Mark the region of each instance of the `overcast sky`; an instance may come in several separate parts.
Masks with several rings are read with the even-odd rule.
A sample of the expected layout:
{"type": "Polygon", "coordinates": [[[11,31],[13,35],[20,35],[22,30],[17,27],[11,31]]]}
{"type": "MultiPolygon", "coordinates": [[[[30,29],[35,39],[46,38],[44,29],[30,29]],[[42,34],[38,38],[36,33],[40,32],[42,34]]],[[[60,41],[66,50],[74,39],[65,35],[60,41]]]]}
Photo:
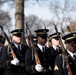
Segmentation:
{"type": "Polygon", "coordinates": [[[46,19],[50,20],[52,16],[47,5],[41,6],[43,5],[35,4],[34,5],[30,5],[26,7],[25,8],[25,16],[33,15],[37,15],[36,16],[40,18],[38,19],[41,19],[46,20],[46,19]]]}
{"type": "MultiPolygon", "coordinates": [[[[41,0],[42,1],[36,2],[37,1],[32,0],[26,5],[26,7],[25,7],[25,16],[34,15],[37,16],[39,19],[42,19],[45,20],[45,19],[50,19],[51,18],[51,14],[49,10],[49,8],[48,8],[49,2],[47,2],[47,0],[41,0]]],[[[49,1],[49,0],[48,1],[49,1]]]]}
{"type": "MultiPolygon", "coordinates": [[[[51,11],[49,9],[49,1],[51,0],[48,0],[48,3],[47,0],[42,0],[40,1],[44,3],[42,3],[43,5],[40,4],[39,6],[39,3],[34,2],[32,5],[31,3],[33,1],[35,0],[31,0],[31,2],[30,1],[29,4],[26,6],[25,7],[24,12],[25,16],[34,15],[38,17],[40,19],[46,20],[50,20],[54,17],[52,13],[51,15],[51,11]]],[[[10,9],[10,6],[6,4],[5,4],[3,8],[5,12],[6,11],[9,11],[10,16],[11,14],[12,21],[11,22],[14,27],[15,23],[15,9],[14,8],[10,9]]],[[[73,14],[73,17],[76,17],[76,15],[73,14]]],[[[14,28],[13,26],[12,28],[14,28]]],[[[25,3],[26,3],[26,2],[25,1],[25,3]]]]}
{"type": "MultiPolygon", "coordinates": [[[[49,10],[47,1],[45,0],[44,0],[44,4],[42,5],[37,4],[39,3],[33,4],[35,5],[30,4],[30,1],[28,6],[25,6],[24,12],[25,16],[34,15],[38,17],[40,19],[47,20],[45,19],[49,20],[53,17],[52,16],[49,10]]],[[[6,4],[1,8],[5,10],[3,11],[9,11],[9,13],[12,19],[11,23],[12,23],[13,26],[15,24],[15,18],[14,20],[15,16],[15,9],[13,7],[11,10],[8,4],[6,4]]],[[[13,27],[13,28],[14,28],[15,27],[13,27]]]]}

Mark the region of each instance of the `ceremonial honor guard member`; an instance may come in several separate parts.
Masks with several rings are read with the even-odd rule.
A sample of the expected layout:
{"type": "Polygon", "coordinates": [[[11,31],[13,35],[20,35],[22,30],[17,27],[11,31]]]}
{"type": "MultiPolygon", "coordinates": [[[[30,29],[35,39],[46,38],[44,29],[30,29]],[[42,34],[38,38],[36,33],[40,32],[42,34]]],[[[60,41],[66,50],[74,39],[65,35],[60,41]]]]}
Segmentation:
{"type": "Polygon", "coordinates": [[[76,47],[73,45],[76,44],[76,33],[74,32],[75,33],[70,33],[62,37],[62,38],[65,42],[66,49],[65,47],[66,51],[65,49],[64,53],[60,54],[56,57],[54,69],[54,75],[76,75],[76,50],[75,52],[76,47]]]}
{"type": "Polygon", "coordinates": [[[49,36],[49,40],[51,43],[50,52],[51,50],[50,54],[51,53],[52,60],[51,63],[53,72],[54,74],[54,65],[55,59],[58,54],[62,53],[62,52],[59,40],[59,36],[58,36],[59,33],[60,36],[61,33],[59,31],[58,33],[57,35],[57,33],[54,33],[49,36]]]}
{"type": "Polygon", "coordinates": [[[28,47],[22,44],[21,41],[22,33],[22,29],[16,29],[12,31],[11,32],[12,35],[11,40],[11,44],[10,42],[12,49],[12,50],[8,47],[10,47],[9,43],[8,46],[4,47],[4,50],[2,51],[1,62],[2,66],[5,70],[5,71],[4,75],[26,75],[25,68],[24,63],[25,65],[25,57],[26,51],[28,48],[28,47]]]}
{"type": "Polygon", "coordinates": [[[44,75],[51,75],[51,63],[50,65],[51,60],[51,56],[49,52],[49,48],[46,47],[45,44],[47,40],[47,32],[50,30],[46,29],[37,29],[39,30],[35,30],[35,32],[37,36],[37,44],[33,46],[33,48],[28,50],[26,54],[26,58],[25,63],[26,67],[25,65],[26,69],[26,70],[28,74],[29,75],[41,75],[39,74],[44,75]]]}

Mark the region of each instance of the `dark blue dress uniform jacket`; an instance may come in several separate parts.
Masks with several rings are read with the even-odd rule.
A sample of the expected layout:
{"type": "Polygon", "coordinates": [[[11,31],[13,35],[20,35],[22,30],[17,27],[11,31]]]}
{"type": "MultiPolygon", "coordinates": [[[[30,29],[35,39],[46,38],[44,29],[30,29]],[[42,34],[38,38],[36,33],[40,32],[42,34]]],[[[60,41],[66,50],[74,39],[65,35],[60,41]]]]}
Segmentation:
{"type": "MultiPolygon", "coordinates": [[[[55,61],[54,74],[55,75],[68,75],[68,72],[66,66],[65,60],[63,60],[63,58],[62,54],[61,54],[57,56],[55,61]]],[[[76,75],[76,62],[67,51],[66,55],[67,54],[70,67],[73,74],[74,75],[76,75]]]]}
{"type": "MultiPolygon", "coordinates": [[[[5,70],[5,74],[3,75],[26,75],[24,71],[25,70],[24,65],[22,65],[17,66],[13,65],[9,62],[11,62],[12,59],[13,61],[13,58],[11,54],[9,54],[10,49],[8,47],[4,47],[4,49],[2,53],[1,60],[2,66],[5,70]]],[[[21,64],[24,64],[25,62],[25,57],[26,51],[28,48],[28,47],[22,44],[22,51],[20,51],[16,48],[14,44],[12,44],[12,49],[13,47],[14,52],[19,60],[21,64]]]]}
{"type": "Polygon", "coordinates": [[[50,65],[51,61],[51,54],[49,50],[50,49],[46,47],[45,50],[46,48],[45,53],[41,52],[40,48],[36,45],[35,47],[39,57],[41,64],[44,68],[43,72],[37,72],[35,69],[36,61],[34,55],[34,50],[30,48],[27,52],[26,55],[25,66],[26,64],[25,68],[26,66],[26,70],[28,74],[29,75],[41,75],[39,74],[44,75],[52,75],[51,72],[51,70],[49,70],[49,66],[51,69],[51,63],[50,65]]]}
{"type": "Polygon", "coordinates": [[[52,47],[50,47],[50,52],[51,50],[50,54],[51,52],[51,59],[52,57],[51,62],[51,67],[54,74],[54,65],[55,59],[58,54],[62,53],[62,51],[60,47],[59,46],[59,51],[57,51],[52,47]]]}

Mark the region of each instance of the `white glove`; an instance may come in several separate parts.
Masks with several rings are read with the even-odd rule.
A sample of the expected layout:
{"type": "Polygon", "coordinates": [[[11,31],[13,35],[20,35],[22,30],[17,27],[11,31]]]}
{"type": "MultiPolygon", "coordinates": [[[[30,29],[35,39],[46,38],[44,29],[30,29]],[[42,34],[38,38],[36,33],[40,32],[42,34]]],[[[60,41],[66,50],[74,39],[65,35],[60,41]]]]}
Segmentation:
{"type": "Polygon", "coordinates": [[[49,70],[52,70],[51,66],[49,66],[49,70]]]}
{"type": "Polygon", "coordinates": [[[35,64],[35,68],[38,72],[42,72],[44,68],[43,69],[42,65],[38,64],[36,66],[35,64]]]}
{"type": "Polygon", "coordinates": [[[11,62],[11,64],[15,65],[19,65],[19,60],[16,58],[14,58],[11,62]]]}

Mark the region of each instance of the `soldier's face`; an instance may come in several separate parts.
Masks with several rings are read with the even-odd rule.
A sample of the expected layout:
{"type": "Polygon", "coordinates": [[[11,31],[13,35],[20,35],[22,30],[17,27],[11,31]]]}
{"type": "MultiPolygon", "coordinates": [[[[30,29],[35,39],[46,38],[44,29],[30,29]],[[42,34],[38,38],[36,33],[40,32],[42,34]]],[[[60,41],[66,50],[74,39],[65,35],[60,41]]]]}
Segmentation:
{"type": "Polygon", "coordinates": [[[42,45],[45,45],[47,39],[48,38],[44,39],[40,37],[38,37],[38,43],[42,45]]]}
{"type": "Polygon", "coordinates": [[[72,43],[68,42],[70,43],[66,43],[66,46],[69,51],[74,52],[75,50],[75,49],[72,43]]]}
{"type": "Polygon", "coordinates": [[[16,36],[12,36],[12,41],[17,44],[20,44],[21,42],[21,37],[16,36]]]}
{"type": "Polygon", "coordinates": [[[76,51],[76,44],[73,44],[73,46],[75,49],[76,51]]]}
{"type": "Polygon", "coordinates": [[[59,45],[59,40],[57,40],[53,38],[52,37],[51,41],[53,45],[59,45]]]}

